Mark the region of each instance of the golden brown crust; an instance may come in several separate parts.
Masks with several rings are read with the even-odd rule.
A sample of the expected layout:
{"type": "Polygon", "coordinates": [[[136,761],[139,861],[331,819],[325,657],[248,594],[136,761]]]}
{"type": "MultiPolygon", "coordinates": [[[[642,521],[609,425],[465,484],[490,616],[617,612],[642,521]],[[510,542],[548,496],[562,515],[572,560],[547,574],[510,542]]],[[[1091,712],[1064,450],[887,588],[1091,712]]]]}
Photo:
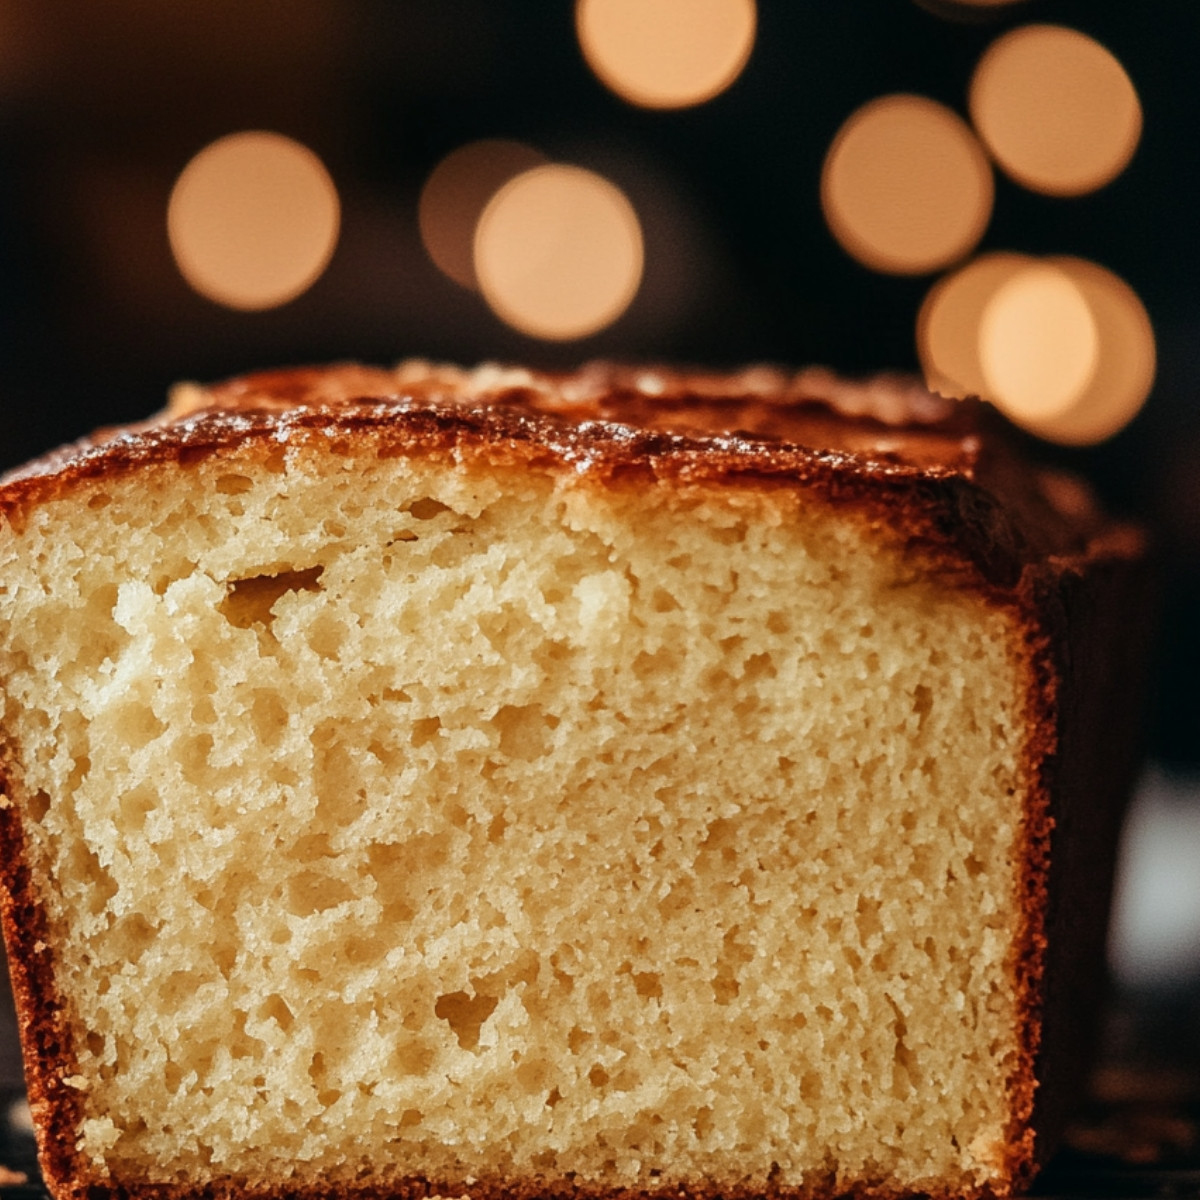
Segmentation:
{"type": "Polygon", "coordinates": [[[842,1185],[831,1175],[807,1188],[726,1184],[700,1180],[674,1183],[658,1188],[601,1187],[557,1179],[473,1180],[469,1183],[439,1181],[416,1176],[358,1184],[301,1183],[295,1182],[265,1185],[232,1178],[204,1184],[127,1184],[112,1180],[92,1182],[76,1179],[50,1189],[59,1200],[206,1200],[917,1200],[990,1200],[1014,1194],[1014,1189],[931,1187],[920,1192],[866,1184],[842,1185]]]}
{"type": "Polygon", "coordinates": [[[1042,1038],[1043,984],[1047,947],[1045,919],[1053,822],[1049,765],[1057,750],[1056,707],[1060,677],[1052,656],[1052,642],[1043,619],[1039,575],[1026,581],[1023,598],[1025,643],[1021,650],[1027,682],[1025,727],[1032,731],[1023,750],[1026,795],[1022,839],[1018,851],[1022,925],[1014,951],[1012,967],[1020,1033],[1020,1059],[1010,1081],[1010,1121],[1005,1168],[1014,1192],[1022,1191],[1032,1181],[1038,1162],[1041,1135],[1033,1121],[1039,1080],[1037,1067],[1042,1038]]]}
{"type": "Polygon", "coordinates": [[[1067,571],[1039,579],[1036,599],[1041,627],[1051,632],[1041,671],[1054,684],[1052,716],[1056,744],[1041,760],[1041,790],[1047,798],[1046,861],[1043,873],[1044,898],[1039,910],[1044,939],[1055,947],[1037,981],[1036,1000],[1042,1033],[1035,1071],[1039,1084],[1031,1122],[1044,1142],[1037,1147],[1037,1163],[1044,1162],[1070,1114],[1065,1104],[1079,1093],[1102,1007],[1107,915],[1122,812],[1134,782],[1141,751],[1140,701],[1145,691],[1154,602],[1152,574],[1143,563],[1112,557],[1091,563],[1087,572],[1067,571]]]}
{"type": "MultiPolygon", "coordinates": [[[[103,486],[105,480],[155,464],[189,466],[213,456],[263,462],[316,447],[336,455],[409,456],[527,466],[582,476],[603,487],[700,486],[803,490],[895,532],[924,568],[1018,613],[1026,640],[1017,649],[1027,681],[1027,727],[1034,731],[1024,750],[1027,801],[1020,878],[1024,925],[1010,965],[1022,1023],[1020,1060],[1010,1082],[1011,1124],[1004,1171],[1013,1191],[1028,1183],[1043,1152],[1040,1121],[1051,851],[1062,772],[1058,725],[1072,666],[1059,650],[1076,639],[1076,620],[1066,599],[1099,564],[1120,571],[1142,552],[1138,533],[1105,521],[1077,486],[1028,468],[1006,445],[1001,421],[981,404],[952,407],[913,384],[850,385],[818,375],[741,374],[724,376],[602,368],[556,378],[501,370],[474,374],[410,365],[390,372],[354,366],[267,373],[177,395],[171,411],[144,426],[103,432],[29,465],[0,482],[0,513],[17,527],[34,505],[103,486]]],[[[33,895],[19,821],[8,809],[0,811],[0,842],[7,892],[2,906],[25,1042],[31,1098],[43,1130],[42,1161],[47,1180],[58,1196],[219,1197],[360,1197],[593,1198],[777,1196],[826,1200],[841,1194],[898,1198],[903,1192],[868,1185],[846,1191],[832,1178],[803,1190],[717,1186],[703,1181],[651,1191],[594,1189],[552,1180],[457,1185],[415,1178],[332,1187],[308,1184],[267,1188],[232,1179],[205,1186],[137,1185],[83,1178],[74,1145],[79,1099],[62,1080],[73,1071],[38,903],[33,895]],[[50,1008],[35,1008],[33,995],[54,997],[50,1008]]]]}
{"type": "Polygon", "coordinates": [[[191,387],[174,409],[142,425],[104,431],[35,461],[0,480],[0,511],[17,523],[27,507],[92,481],[156,462],[193,463],[214,454],[258,449],[264,455],[315,441],[339,453],[405,454],[456,459],[466,455],[580,473],[609,485],[650,480],[815,490],[836,503],[858,506],[987,583],[1011,591],[1028,565],[1052,557],[1136,557],[1141,547],[1136,532],[1106,522],[1082,488],[1057,476],[1032,470],[1006,445],[1004,424],[992,409],[973,401],[952,405],[912,383],[888,378],[854,386],[822,372],[784,376],[762,369],[727,375],[593,367],[574,375],[549,376],[489,367],[473,373],[409,363],[391,371],[349,365],[258,373],[206,389],[191,387]]]}
{"type": "Polygon", "coordinates": [[[0,755],[0,857],[3,863],[3,886],[0,890],[0,909],[24,1061],[27,1095],[38,1135],[39,1159],[43,1177],[56,1194],[76,1175],[76,1129],[82,1114],[82,1094],[65,1082],[78,1070],[71,1047],[69,1009],[57,986],[52,949],[44,910],[32,882],[19,813],[8,798],[16,781],[8,754],[0,755]]]}

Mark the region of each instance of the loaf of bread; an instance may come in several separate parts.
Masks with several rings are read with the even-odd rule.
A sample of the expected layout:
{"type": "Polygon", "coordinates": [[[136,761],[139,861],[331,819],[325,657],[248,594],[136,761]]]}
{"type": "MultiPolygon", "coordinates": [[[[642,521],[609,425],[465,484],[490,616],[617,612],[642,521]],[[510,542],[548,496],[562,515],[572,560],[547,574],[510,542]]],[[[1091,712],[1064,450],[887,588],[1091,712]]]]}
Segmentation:
{"type": "Polygon", "coordinates": [[[1141,537],[1103,518],[1080,485],[1029,466],[984,405],[951,405],[902,380],[845,383],[823,372],[708,374],[596,367],[564,376],[406,364],[392,371],[351,366],[269,373],[176,392],[169,412],[137,428],[109,430],[11,474],[0,486],[0,640],[3,915],[43,1171],[55,1197],[752,1197],[1005,1195],[1027,1183],[1055,1140],[1095,1006],[1115,827],[1130,769],[1141,537]]]}

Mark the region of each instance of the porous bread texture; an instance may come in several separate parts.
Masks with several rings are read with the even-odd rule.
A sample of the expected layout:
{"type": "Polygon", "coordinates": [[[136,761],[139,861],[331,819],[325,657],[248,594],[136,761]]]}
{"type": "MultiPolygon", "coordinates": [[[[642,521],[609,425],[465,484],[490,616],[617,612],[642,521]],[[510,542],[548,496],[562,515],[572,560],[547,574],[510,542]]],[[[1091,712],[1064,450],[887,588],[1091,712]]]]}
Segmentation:
{"type": "Polygon", "coordinates": [[[89,482],[30,511],[23,531],[3,533],[0,653],[12,791],[51,936],[54,975],[69,1009],[68,1083],[80,1093],[76,1170],[84,1181],[358,1186],[392,1179],[570,1181],[577,1186],[926,1190],[949,1194],[1005,1185],[1021,1034],[1015,959],[1024,921],[1020,894],[1028,676],[1018,616],[926,571],[885,524],[799,488],[598,485],[581,473],[362,454],[333,459],[310,446],[269,457],[229,450],[185,469],[168,463],[89,482]]]}

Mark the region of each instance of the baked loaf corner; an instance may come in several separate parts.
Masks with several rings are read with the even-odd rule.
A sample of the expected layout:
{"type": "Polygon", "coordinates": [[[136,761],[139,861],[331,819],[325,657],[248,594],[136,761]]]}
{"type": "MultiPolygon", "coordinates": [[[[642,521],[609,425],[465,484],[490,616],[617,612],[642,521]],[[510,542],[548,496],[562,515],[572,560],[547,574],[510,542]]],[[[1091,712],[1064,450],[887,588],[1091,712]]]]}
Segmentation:
{"type": "Polygon", "coordinates": [[[952,405],[898,378],[852,384],[820,371],[723,374],[593,367],[569,376],[408,363],[389,371],[352,365],[280,372],[176,391],[167,414],[138,428],[104,431],[0,482],[0,833],[3,916],[45,1178],[56,1196],[694,1196],[1003,1196],[1026,1185],[1053,1142],[1079,1069],[1086,1010],[1094,1005],[1117,820],[1132,768],[1141,536],[1102,517],[1083,487],[1025,463],[984,405],[952,405]]]}

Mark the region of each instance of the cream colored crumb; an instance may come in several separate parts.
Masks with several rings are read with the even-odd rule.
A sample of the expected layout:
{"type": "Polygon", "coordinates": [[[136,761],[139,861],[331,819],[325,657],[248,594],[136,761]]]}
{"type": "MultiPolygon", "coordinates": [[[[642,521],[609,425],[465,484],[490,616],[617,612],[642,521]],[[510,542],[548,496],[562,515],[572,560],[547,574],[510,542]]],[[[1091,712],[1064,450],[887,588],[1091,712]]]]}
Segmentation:
{"type": "Polygon", "coordinates": [[[212,460],[180,487],[170,474],[97,484],[81,526],[78,507],[44,506],[33,515],[32,549],[6,562],[7,602],[3,672],[25,769],[22,807],[35,867],[65,881],[50,909],[58,968],[74,999],[85,1158],[156,1180],[270,1174],[352,1181],[361,1168],[447,1179],[538,1175],[643,1187],[698,1177],[800,1187],[835,1163],[839,1178],[988,1181],[1009,1116],[1004,1088],[1019,1051],[1011,983],[1022,695],[1009,615],[914,574],[902,548],[804,497],[715,491],[604,493],[584,482],[362,458],[333,473],[212,460]]]}

